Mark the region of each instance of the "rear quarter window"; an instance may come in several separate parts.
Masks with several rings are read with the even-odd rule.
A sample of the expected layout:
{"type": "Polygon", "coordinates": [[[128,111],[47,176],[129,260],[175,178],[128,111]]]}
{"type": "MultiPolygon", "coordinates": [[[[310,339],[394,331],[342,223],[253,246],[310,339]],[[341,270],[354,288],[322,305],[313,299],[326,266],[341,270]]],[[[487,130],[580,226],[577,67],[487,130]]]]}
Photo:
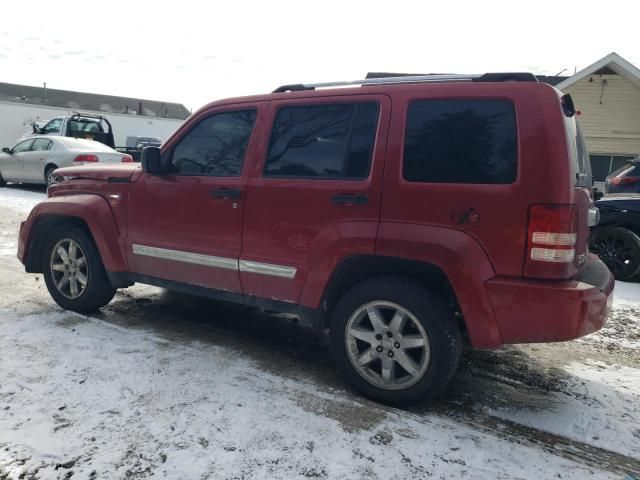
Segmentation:
{"type": "Polygon", "coordinates": [[[515,111],[512,101],[497,99],[436,99],[414,101],[408,108],[403,161],[403,177],[410,182],[488,184],[509,184],[515,181],[517,174],[517,137],[515,111]]]}

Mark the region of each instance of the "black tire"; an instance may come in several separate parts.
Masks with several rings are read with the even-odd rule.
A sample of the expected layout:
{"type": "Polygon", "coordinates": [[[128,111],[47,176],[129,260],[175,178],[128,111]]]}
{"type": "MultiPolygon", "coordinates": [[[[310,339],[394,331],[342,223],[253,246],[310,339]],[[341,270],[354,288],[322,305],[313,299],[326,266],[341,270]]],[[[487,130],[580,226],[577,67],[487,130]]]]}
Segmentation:
{"type": "MultiPolygon", "coordinates": [[[[440,293],[426,286],[403,277],[395,276],[380,276],[365,281],[353,287],[340,299],[332,314],[330,329],[330,340],[339,372],[356,391],[369,398],[388,405],[401,406],[431,399],[442,392],[452,377],[457,367],[462,347],[460,334],[452,311],[448,309],[440,293]],[[351,361],[353,354],[349,353],[356,341],[348,346],[347,329],[351,318],[357,318],[358,313],[367,305],[373,305],[379,301],[400,306],[414,316],[411,322],[418,321],[426,333],[430,354],[430,358],[423,368],[426,368],[417,381],[418,375],[414,375],[414,384],[394,389],[383,388],[366,379],[363,373],[359,372],[351,361]]],[[[401,363],[397,352],[391,371],[397,374],[399,370],[407,375],[409,371],[397,366],[401,363]]],[[[375,350],[383,355],[392,356],[392,349],[399,344],[391,345],[387,344],[388,352],[379,344],[375,350]]],[[[376,368],[374,362],[384,362],[384,357],[370,363],[369,373],[376,368]]],[[[369,350],[366,341],[363,349],[369,350]]],[[[382,371],[379,378],[382,382],[382,371]]]]}
{"type": "Polygon", "coordinates": [[[633,232],[623,227],[604,227],[595,229],[591,234],[590,239],[590,250],[598,255],[611,271],[616,279],[623,281],[629,280],[636,276],[640,271],[640,237],[633,232]]]}
{"type": "Polygon", "coordinates": [[[114,297],[116,290],[112,286],[108,278],[99,253],[92,238],[83,230],[71,225],[64,225],[57,228],[49,234],[44,247],[42,262],[42,270],[46,285],[51,296],[62,308],[82,313],[93,312],[107,304],[114,297]],[[85,273],[86,283],[80,295],[75,298],[68,298],[57,286],[53,275],[60,275],[60,272],[55,272],[52,266],[54,251],[59,244],[70,239],[75,242],[85,260],[86,269],[85,273]]]}
{"type": "Polygon", "coordinates": [[[54,181],[50,181],[50,175],[53,171],[57,169],[59,167],[51,165],[53,166],[48,166],[45,170],[44,179],[47,187],[55,183],[54,181]]]}
{"type": "Polygon", "coordinates": [[[1,174],[0,172],[0,187],[2,187],[6,185],[6,183],[1,174]]]}

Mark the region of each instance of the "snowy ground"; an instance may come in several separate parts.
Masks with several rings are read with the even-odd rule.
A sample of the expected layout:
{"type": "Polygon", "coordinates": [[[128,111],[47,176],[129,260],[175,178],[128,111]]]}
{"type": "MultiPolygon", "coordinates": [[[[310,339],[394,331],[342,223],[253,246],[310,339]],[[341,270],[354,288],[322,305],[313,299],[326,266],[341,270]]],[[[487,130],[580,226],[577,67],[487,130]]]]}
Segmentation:
{"type": "Polygon", "coordinates": [[[422,478],[622,479],[629,475],[640,476],[640,284],[617,284],[613,317],[602,332],[571,343],[508,347],[496,352],[467,352],[448,392],[437,403],[400,410],[380,406],[351,393],[336,376],[324,337],[277,316],[139,285],[121,292],[102,313],[88,318],[60,310],[49,297],[40,275],[26,275],[15,257],[17,227],[34,204],[44,197],[41,190],[0,187],[0,478],[210,478],[214,479],[283,478],[389,479],[422,478]]]}

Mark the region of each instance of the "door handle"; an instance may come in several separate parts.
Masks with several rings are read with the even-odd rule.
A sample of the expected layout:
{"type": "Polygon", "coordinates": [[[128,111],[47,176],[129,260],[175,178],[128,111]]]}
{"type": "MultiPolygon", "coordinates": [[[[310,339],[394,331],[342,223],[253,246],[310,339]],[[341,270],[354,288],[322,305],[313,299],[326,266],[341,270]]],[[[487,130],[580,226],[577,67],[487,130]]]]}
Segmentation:
{"type": "Polygon", "coordinates": [[[333,204],[360,205],[364,205],[368,203],[368,199],[367,195],[361,194],[340,194],[332,196],[331,200],[333,204]]]}
{"type": "Polygon", "coordinates": [[[241,192],[239,189],[225,188],[214,189],[210,190],[210,195],[215,198],[222,199],[232,199],[236,200],[240,198],[241,192]]]}

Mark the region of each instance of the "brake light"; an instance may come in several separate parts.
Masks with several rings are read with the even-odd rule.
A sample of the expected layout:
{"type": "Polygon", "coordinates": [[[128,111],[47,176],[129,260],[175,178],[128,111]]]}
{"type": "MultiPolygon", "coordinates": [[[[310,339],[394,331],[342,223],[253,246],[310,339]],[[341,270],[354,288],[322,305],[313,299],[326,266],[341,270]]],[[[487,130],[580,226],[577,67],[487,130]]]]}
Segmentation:
{"type": "Polygon", "coordinates": [[[131,155],[127,154],[126,154],[122,156],[122,160],[120,160],[124,163],[129,163],[133,162],[133,158],[131,155]]]}
{"type": "Polygon", "coordinates": [[[611,177],[610,183],[615,185],[628,184],[634,183],[638,181],[638,177],[617,176],[612,178],[611,177]]]}
{"type": "Polygon", "coordinates": [[[74,158],[73,162],[98,162],[99,160],[97,156],[96,155],[82,154],[83,155],[79,155],[75,158],[74,158]]]}
{"type": "Polygon", "coordinates": [[[530,206],[527,234],[527,253],[523,275],[541,278],[566,278],[572,274],[571,266],[575,258],[577,238],[577,210],[574,205],[559,205],[555,204],[545,205],[538,204],[530,206]]]}

